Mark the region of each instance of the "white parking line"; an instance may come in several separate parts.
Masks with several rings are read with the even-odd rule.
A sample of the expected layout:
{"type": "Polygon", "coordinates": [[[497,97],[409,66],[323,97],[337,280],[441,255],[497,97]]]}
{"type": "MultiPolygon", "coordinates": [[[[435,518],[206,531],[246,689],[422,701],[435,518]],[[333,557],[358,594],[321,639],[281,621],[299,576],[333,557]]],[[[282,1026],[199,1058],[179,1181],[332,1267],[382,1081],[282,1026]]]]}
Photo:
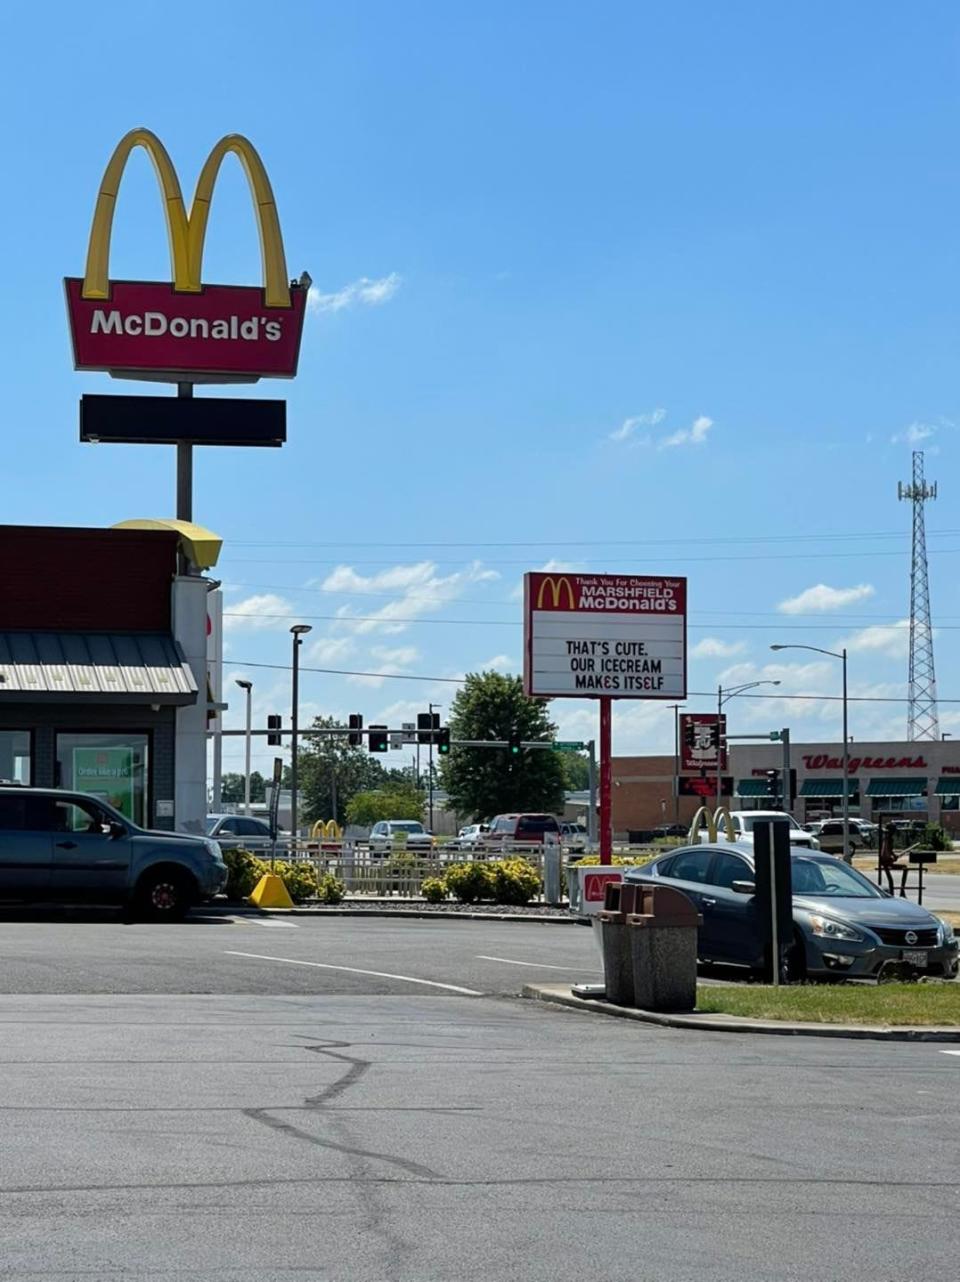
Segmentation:
{"type": "Polygon", "coordinates": [[[298,928],[298,924],[293,922],[278,918],[245,917],[233,919],[238,923],[255,925],[259,927],[278,928],[298,928]]]}
{"type": "Polygon", "coordinates": [[[477,959],[541,969],[554,969],[564,971],[581,971],[585,973],[598,974],[603,972],[598,969],[573,966],[561,966],[542,963],[537,963],[484,955],[475,955],[477,959]]]}
{"type": "Polygon", "coordinates": [[[396,980],[445,990],[471,996],[483,996],[481,992],[464,987],[407,976],[325,963],[261,955],[225,949],[225,955],[229,955],[295,965],[312,967],[396,980]]]}
{"type": "Polygon", "coordinates": [[[941,1050],[941,1054],[942,1053],[947,1055],[960,1056],[960,1050],[941,1050]]]}

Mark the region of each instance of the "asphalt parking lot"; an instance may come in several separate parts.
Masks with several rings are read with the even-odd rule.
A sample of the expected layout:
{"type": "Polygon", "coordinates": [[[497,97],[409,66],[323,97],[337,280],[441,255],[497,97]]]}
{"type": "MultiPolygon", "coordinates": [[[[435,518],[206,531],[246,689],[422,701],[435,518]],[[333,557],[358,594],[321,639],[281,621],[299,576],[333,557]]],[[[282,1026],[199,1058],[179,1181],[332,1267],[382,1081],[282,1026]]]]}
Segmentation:
{"type": "Polygon", "coordinates": [[[0,1279],[148,1278],[155,1282],[210,1278],[222,1282],[497,1282],[595,1279],[717,1282],[935,1280],[952,1275],[960,1249],[960,1055],[944,1047],[691,1032],[637,1025],[517,999],[524,981],[590,978],[599,965],[590,931],[576,927],[497,923],[201,916],[178,926],[127,925],[107,912],[50,911],[0,919],[0,1153],[0,1279]]]}

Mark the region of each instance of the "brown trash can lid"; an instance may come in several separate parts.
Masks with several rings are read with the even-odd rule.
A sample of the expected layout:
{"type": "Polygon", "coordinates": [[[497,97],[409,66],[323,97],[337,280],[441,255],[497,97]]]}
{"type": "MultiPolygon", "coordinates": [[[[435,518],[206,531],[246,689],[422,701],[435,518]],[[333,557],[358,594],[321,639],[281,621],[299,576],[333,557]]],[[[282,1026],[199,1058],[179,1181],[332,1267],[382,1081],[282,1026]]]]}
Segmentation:
{"type": "MultiPolygon", "coordinates": [[[[700,924],[701,919],[692,900],[680,891],[672,887],[646,884],[637,884],[634,888],[637,892],[633,905],[625,909],[628,913],[639,918],[649,918],[648,925],[686,925],[695,926],[700,924]]],[[[645,924],[639,921],[633,924],[645,924]]]]}

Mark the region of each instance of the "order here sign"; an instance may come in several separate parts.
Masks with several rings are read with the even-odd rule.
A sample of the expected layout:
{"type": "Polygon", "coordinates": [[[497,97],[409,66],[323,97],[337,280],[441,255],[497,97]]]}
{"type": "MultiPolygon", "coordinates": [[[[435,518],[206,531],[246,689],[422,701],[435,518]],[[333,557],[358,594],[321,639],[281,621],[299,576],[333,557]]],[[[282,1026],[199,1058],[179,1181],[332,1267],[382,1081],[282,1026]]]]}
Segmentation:
{"type": "Polygon", "coordinates": [[[596,697],[685,700],[686,696],[686,579],[627,575],[585,575],[570,573],[531,572],[524,576],[524,688],[529,695],[541,697],[596,697]]]}

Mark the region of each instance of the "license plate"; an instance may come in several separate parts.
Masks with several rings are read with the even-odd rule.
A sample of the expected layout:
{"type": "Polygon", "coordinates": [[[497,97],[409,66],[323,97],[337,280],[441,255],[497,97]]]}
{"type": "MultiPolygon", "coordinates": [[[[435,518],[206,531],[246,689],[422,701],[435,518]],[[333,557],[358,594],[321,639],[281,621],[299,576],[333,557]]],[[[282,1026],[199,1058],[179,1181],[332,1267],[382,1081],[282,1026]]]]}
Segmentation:
{"type": "Polygon", "coordinates": [[[902,959],[905,963],[916,966],[919,968],[926,968],[928,963],[928,954],[924,951],[903,950],[902,955],[902,959]]]}

